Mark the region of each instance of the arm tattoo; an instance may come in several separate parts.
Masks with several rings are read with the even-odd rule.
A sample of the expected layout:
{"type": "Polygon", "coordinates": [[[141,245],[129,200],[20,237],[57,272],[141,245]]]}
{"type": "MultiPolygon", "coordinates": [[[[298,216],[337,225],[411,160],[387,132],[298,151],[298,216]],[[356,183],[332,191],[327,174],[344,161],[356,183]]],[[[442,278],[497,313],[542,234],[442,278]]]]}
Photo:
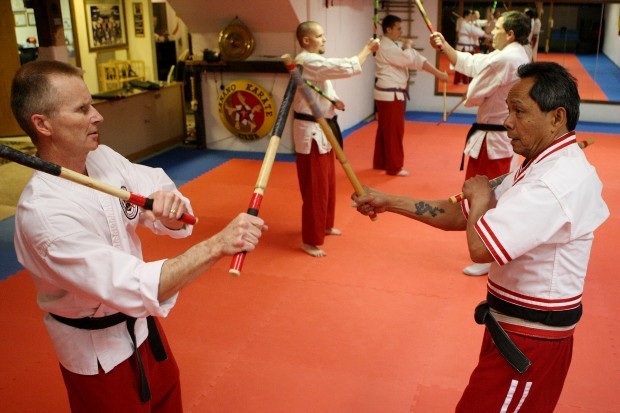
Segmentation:
{"type": "Polygon", "coordinates": [[[434,207],[427,203],[423,201],[420,201],[415,204],[416,209],[415,214],[418,215],[423,215],[426,213],[430,214],[432,217],[436,217],[439,213],[444,213],[445,211],[444,209],[436,207],[434,207]]]}

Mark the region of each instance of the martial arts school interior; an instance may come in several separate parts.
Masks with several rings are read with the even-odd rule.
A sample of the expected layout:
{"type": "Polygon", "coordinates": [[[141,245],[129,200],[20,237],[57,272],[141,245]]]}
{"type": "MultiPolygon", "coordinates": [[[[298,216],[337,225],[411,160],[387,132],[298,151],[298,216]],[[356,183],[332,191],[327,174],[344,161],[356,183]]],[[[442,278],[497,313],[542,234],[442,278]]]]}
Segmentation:
{"type": "MultiPolygon", "coordinates": [[[[35,148],[12,117],[9,105],[10,80],[19,66],[35,59],[63,60],[84,68],[84,78],[105,121],[100,126],[101,142],[133,161],[164,169],[191,202],[198,221],[190,238],[178,240],[158,237],[146,230],[140,232],[146,262],[174,256],[218,231],[236,215],[248,209],[290,78],[280,56],[300,53],[294,32],[302,21],[315,20],[326,29],[326,57],[352,57],[374,36],[381,36],[380,19],[388,13],[403,18],[403,35],[414,39],[416,49],[433,64],[451,74],[446,86],[425,72],[411,73],[405,123],[405,161],[410,177],[389,176],[371,167],[376,125],[373,100],[374,62],[370,56],[358,76],[333,82],[347,109],[338,112],[347,162],[359,182],[384,191],[431,199],[444,199],[461,191],[465,171],[459,170],[465,137],[477,112],[461,102],[468,86],[455,84],[449,62],[429,46],[429,30],[415,1],[325,0],[167,0],[14,0],[0,3],[1,31],[0,143],[33,155],[35,148]],[[243,87],[259,97],[265,111],[262,124],[249,126],[253,118],[235,118],[226,106],[226,96],[243,87]]],[[[473,320],[475,306],[486,297],[487,276],[467,277],[460,270],[471,263],[464,232],[442,232],[395,214],[381,214],[374,222],[351,207],[352,183],[341,162],[336,162],[337,195],[336,224],[343,234],[325,238],[326,257],[315,258],[301,251],[301,199],[296,173],[291,111],[284,119],[259,213],[269,226],[256,250],[247,254],[239,275],[230,275],[231,259],[224,258],[180,294],[177,304],[162,323],[180,369],[185,412],[312,413],[432,413],[453,411],[477,362],[484,328],[473,320]]],[[[572,363],[556,412],[561,413],[620,413],[620,322],[614,314],[620,310],[620,283],[614,262],[620,231],[620,162],[620,3],[599,0],[575,2],[495,2],[499,10],[538,7],[542,23],[537,60],[561,63],[577,78],[582,104],[576,139],[594,142],[583,150],[603,181],[603,196],[612,215],[595,233],[583,298],[584,314],[576,329],[572,363]]],[[[69,412],[66,392],[29,273],[17,262],[13,241],[17,200],[33,170],[0,158],[0,352],[4,355],[0,376],[0,411],[8,413],[69,412]]],[[[421,3],[434,28],[453,40],[456,15],[471,7],[483,11],[494,2],[426,0],[421,3]]]]}

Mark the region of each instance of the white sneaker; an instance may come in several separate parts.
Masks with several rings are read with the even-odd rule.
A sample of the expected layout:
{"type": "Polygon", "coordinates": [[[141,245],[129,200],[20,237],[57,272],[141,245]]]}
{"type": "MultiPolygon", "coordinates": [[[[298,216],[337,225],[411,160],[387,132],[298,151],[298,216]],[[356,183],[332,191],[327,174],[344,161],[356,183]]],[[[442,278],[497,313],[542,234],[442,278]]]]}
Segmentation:
{"type": "Polygon", "coordinates": [[[463,273],[469,276],[480,276],[484,275],[488,273],[491,265],[490,263],[485,263],[481,264],[474,264],[464,268],[463,273]]]}

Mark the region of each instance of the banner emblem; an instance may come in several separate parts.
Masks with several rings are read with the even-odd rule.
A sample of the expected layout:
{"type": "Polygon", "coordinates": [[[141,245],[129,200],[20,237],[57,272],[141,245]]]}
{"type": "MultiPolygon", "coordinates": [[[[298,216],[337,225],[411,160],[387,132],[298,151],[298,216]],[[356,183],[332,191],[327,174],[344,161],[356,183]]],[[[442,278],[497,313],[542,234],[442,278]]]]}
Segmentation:
{"type": "Polygon", "coordinates": [[[218,98],[218,110],[223,123],[229,131],[244,140],[257,140],[267,135],[272,129],[275,123],[276,109],[273,101],[269,93],[259,85],[250,81],[244,80],[238,80],[228,84],[221,93],[218,98]]]}

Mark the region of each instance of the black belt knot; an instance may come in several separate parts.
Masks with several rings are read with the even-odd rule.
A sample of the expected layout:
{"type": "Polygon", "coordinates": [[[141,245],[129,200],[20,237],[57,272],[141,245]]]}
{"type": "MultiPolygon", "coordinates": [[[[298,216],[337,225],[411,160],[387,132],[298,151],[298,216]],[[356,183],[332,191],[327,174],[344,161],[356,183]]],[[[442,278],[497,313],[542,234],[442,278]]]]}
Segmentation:
{"type": "Polygon", "coordinates": [[[530,367],[531,362],[520,350],[503,329],[490,311],[487,301],[483,301],[476,307],[474,315],[476,323],[486,326],[498,350],[511,366],[521,374],[525,372],[530,367]]]}
{"type": "MultiPolygon", "coordinates": [[[[135,334],[135,324],[137,319],[122,313],[118,313],[102,317],[88,317],[77,319],[66,318],[52,313],[48,313],[57,321],[75,328],[89,330],[98,330],[107,328],[126,322],[127,329],[131,339],[140,374],[140,396],[143,403],[151,400],[151,394],[143,364],[138,349],[135,334]]],[[[151,315],[146,318],[149,333],[148,338],[155,359],[159,362],[166,360],[167,356],[164,346],[155,321],[151,315]]]]}

